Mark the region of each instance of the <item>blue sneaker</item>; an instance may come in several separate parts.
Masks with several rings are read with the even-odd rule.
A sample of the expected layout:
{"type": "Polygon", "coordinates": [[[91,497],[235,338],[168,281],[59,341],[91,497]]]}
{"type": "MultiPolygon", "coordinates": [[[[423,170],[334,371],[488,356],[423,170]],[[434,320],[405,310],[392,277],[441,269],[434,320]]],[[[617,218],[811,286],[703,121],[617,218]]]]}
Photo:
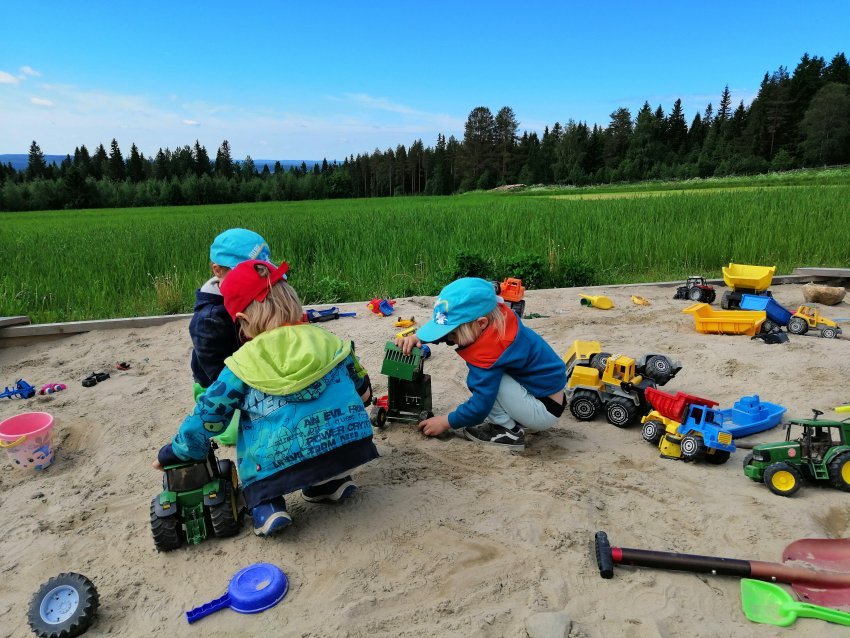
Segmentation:
{"type": "Polygon", "coordinates": [[[252,508],[251,515],[253,519],[254,533],[258,536],[264,537],[274,535],[292,523],[292,519],[286,510],[286,506],[284,498],[280,497],[270,501],[262,503],[252,508]]]}
{"type": "Polygon", "coordinates": [[[306,501],[313,502],[340,502],[350,497],[358,488],[349,475],[342,478],[329,481],[320,485],[307,487],[302,490],[302,496],[306,501]]]}

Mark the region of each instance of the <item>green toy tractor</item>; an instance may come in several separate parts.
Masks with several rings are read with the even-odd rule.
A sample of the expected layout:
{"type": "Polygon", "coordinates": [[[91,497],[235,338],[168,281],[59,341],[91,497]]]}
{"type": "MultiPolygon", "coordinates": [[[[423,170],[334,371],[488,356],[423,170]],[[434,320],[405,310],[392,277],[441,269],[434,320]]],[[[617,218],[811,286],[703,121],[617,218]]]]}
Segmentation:
{"type": "Polygon", "coordinates": [[[164,467],[163,491],[152,500],[150,508],[151,528],[157,551],[168,551],[179,548],[184,540],[189,544],[198,544],[213,534],[219,537],[233,536],[238,533],[242,523],[243,513],[239,503],[239,490],[235,465],[229,459],[217,460],[215,453],[216,445],[212,441],[207,458],[202,461],[192,461],[164,467]]]}
{"type": "MultiPolygon", "coordinates": [[[[756,445],[744,460],[744,473],[752,480],[765,483],[772,493],[783,496],[791,496],[801,488],[802,477],[817,481],[829,481],[832,486],[843,491],[850,492],[850,424],[847,419],[840,421],[817,419],[823,412],[813,409],[814,419],[791,419],[787,425],[785,441],[756,445]],[[791,440],[791,429],[793,425],[803,426],[802,436],[791,440]]],[[[850,406],[843,406],[835,410],[841,412],[850,412],[850,406]]]]}
{"type": "Polygon", "coordinates": [[[383,428],[388,420],[417,424],[426,419],[434,416],[432,410],[431,377],[424,373],[424,360],[430,356],[430,350],[427,345],[420,348],[413,348],[410,354],[406,356],[393,342],[387,341],[381,373],[388,376],[388,394],[375,400],[370,416],[373,427],[383,428]]]}

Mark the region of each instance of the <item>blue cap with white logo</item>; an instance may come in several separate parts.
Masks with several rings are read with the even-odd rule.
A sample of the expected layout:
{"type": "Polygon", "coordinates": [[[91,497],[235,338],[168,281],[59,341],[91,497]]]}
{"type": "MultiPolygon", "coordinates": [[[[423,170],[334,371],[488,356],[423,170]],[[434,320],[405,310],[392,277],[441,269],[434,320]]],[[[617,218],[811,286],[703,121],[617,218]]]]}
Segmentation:
{"type": "Polygon", "coordinates": [[[455,281],[446,286],[439,294],[434,306],[433,319],[422,326],[416,333],[417,337],[424,342],[433,342],[442,338],[461,325],[487,315],[497,307],[497,297],[492,283],[480,278],[463,278],[455,281]]]}
{"type": "Polygon", "coordinates": [[[264,238],[255,232],[250,230],[239,228],[232,228],[221,233],[214,240],[210,249],[210,262],[232,269],[240,263],[250,260],[260,260],[271,262],[271,256],[269,247],[264,238]]]}

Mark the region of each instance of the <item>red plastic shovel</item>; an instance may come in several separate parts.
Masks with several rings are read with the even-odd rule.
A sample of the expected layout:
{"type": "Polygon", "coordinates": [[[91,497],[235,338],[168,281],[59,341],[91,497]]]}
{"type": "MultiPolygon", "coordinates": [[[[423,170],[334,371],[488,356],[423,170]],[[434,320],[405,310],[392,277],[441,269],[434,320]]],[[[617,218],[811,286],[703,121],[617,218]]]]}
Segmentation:
{"type": "Polygon", "coordinates": [[[606,533],[600,530],[595,537],[595,548],[598,567],[603,578],[612,578],[614,564],[620,564],[701,573],[725,575],[789,584],[801,599],[815,604],[840,609],[850,609],[850,539],[803,539],[795,541],[786,547],[783,553],[784,564],[626,548],[611,547],[606,533]]]}

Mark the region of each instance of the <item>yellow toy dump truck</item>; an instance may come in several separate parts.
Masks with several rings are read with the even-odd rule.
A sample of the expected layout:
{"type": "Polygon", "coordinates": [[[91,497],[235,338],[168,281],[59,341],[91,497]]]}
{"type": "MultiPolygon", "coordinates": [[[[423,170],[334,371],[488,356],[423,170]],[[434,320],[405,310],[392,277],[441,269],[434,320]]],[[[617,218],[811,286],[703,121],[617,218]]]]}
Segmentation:
{"type": "Polygon", "coordinates": [[[843,332],[836,322],[826,318],[819,314],[816,308],[810,306],[800,305],[788,321],[787,328],[788,332],[798,335],[806,334],[810,330],[817,331],[822,338],[835,338],[843,332]]]}
{"type": "Polygon", "coordinates": [[[681,312],[693,315],[696,331],[704,333],[732,335],[741,334],[752,336],[758,333],[767,316],[764,311],[750,311],[736,310],[716,311],[707,304],[703,303],[698,303],[686,308],[681,312]]]}
{"type": "Polygon", "coordinates": [[[624,355],[603,352],[599,341],[575,341],[564,357],[567,366],[569,402],[570,413],[578,420],[591,420],[604,408],[608,422],[618,427],[625,427],[631,424],[649,409],[643,394],[646,388],[664,384],[682,369],[681,364],[663,355],[653,354],[645,355],[637,360],[624,355]]]}
{"type": "Polygon", "coordinates": [[[740,308],[741,299],[743,294],[764,295],[770,295],[767,291],[771,283],[776,270],[775,266],[768,267],[747,265],[730,263],[727,267],[722,268],[724,282],[730,289],[721,296],[721,308],[726,311],[740,308]]]}

